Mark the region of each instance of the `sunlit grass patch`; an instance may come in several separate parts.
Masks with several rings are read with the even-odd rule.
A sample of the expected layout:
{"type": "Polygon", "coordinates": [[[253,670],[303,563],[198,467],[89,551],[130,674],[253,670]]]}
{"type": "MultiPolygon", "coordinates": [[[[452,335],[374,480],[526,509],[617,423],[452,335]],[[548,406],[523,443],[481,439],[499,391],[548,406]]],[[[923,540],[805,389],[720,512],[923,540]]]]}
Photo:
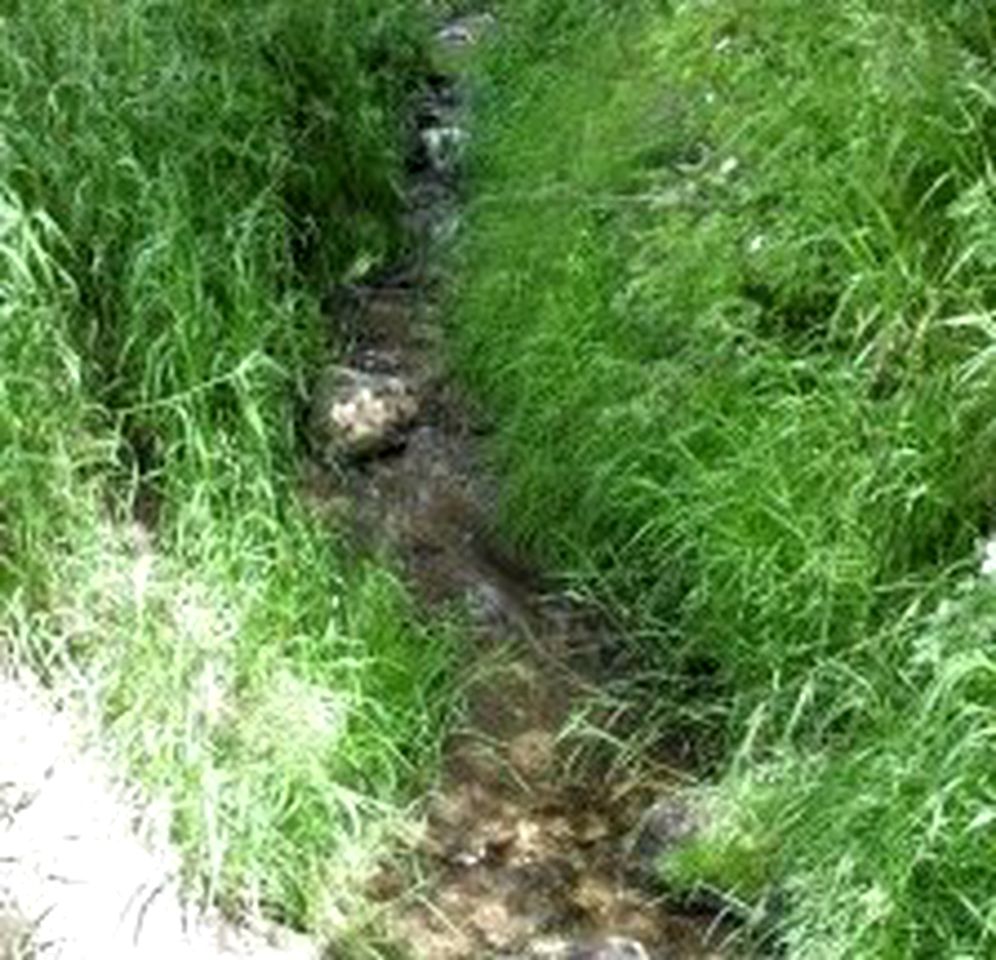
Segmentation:
{"type": "Polygon", "coordinates": [[[399,230],[406,98],[418,86],[426,59],[424,10],[415,2],[281,3],[98,3],[46,0],[4,9],[0,29],[0,598],[4,655],[20,658],[103,720],[109,747],[148,794],[165,803],[192,895],[235,911],[255,908],[295,925],[322,929],[362,896],[363,864],[379,854],[378,839],[432,769],[450,702],[451,630],[425,624],[393,573],[349,556],[339,536],[306,512],[297,494],[297,420],[306,382],[326,357],[321,305],[329,288],[357,262],[382,263],[405,245],[399,230]]]}
{"type": "Polygon", "coordinates": [[[58,587],[47,612],[33,614],[12,604],[7,613],[23,622],[13,652],[21,661],[33,665],[102,724],[109,749],[140,782],[151,797],[167,801],[172,835],[182,852],[189,886],[205,904],[220,902],[232,911],[261,911],[297,925],[326,930],[351,914],[362,900],[363,870],[372,871],[387,831],[403,809],[397,804],[433,770],[442,731],[451,708],[452,637],[443,625],[421,625],[400,583],[385,571],[367,563],[344,577],[334,572],[340,559],[302,524],[294,563],[310,572],[306,586],[276,599],[269,588],[289,573],[274,556],[244,540],[233,558],[214,553],[221,541],[236,549],[238,529],[228,529],[225,542],[213,531],[181,561],[157,550],[144,529],[101,523],[80,538],[64,558],[52,554],[50,577],[58,587]],[[332,886],[347,861],[354,882],[347,888],[332,886]]]}

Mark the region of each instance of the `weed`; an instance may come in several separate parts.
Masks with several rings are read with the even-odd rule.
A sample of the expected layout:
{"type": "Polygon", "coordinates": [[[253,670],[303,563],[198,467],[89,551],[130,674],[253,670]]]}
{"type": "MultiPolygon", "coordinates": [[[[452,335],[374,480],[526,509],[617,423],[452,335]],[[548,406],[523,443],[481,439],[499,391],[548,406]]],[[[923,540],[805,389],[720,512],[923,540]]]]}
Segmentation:
{"type": "Polygon", "coordinates": [[[261,909],[292,924],[319,928],[362,893],[362,868],[410,789],[431,771],[449,698],[450,631],[421,625],[400,585],[390,574],[347,558],[338,539],[309,516],[296,496],[293,425],[304,384],[323,358],[321,297],[356,261],[378,263],[398,251],[403,109],[426,61],[421,7],[410,0],[282,3],[41,0],[0,4],[0,597],[6,622],[26,624],[6,654],[29,660],[55,685],[72,687],[104,721],[111,745],[150,794],[167,797],[192,892],[233,909],[261,909]],[[354,887],[329,889],[349,862],[354,887]]]}
{"type": "MultiPolygon", "coordinates": [[[[659,731],[679,722],[742,758],[722,780],[742,823],[770,822],[776,834],[746,847],[728,837],[687,856],[686,868],[730,889],[763,882],[789,890],[782,937],[794,957],[981,956],[992,950],[991,868],[962,846],[969,823],[985,824],[993,784],[973,751],[987,742],[993,703],[983,684],[935,709],[940,675],[924,672],[918,639],[936,633],[932,614],[975,563],[976,540],[992,523],[991,216],[992,23],[979,5],[860,2],[827,6],[776,0],[671,4],[531,4],[509,4],[502,44],[485,67],[473,170],[476,197],[456,264],[453,331],[457,364],[499,425],[492,450],[505,482],[506,528],[574,578],[613,602],[627,620],[647,671],[633,687],[659,731]],[[782,769],[762,791],[738,789],[772,767],[782,769]],[[976,13],[988,27],[967,37],[966,23],[976,13]]],[[[954,635],[974,621],[970,602],[954,635]]],[[[986,640],[978,638],[973,657],[984,663],[986,640]]]]}

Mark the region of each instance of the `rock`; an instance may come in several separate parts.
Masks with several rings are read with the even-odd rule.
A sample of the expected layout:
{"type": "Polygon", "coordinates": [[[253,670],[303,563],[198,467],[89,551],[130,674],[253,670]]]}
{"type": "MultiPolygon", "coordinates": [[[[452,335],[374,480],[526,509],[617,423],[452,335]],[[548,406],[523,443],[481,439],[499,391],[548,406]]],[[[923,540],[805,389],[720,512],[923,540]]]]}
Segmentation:
{"type": "Polygon", "coordinates": [[[312,410],[312,427],[316,443],[323,459],[332,463],[344,457],[353,459],[371,457],[402,445],[407,430],[412,426],[419,412],[418,401],[411,387],[402,377],[392,374],[368,372],[336,365],[325,372],[316,387],[312,410]]]}
{"type": "Polygon", "coordinates": [[[704,813],[695,806],[689,795],[677,792],[656,802],[644,812],[630,840],[630,853],[635,872],[648,879],[656,879],[657,867],[660,859],[693,839],[704,827],[704,813]]]}
{"type": "Polygon", "coordinates": [[[529,780],[535,781],[547,776],[553,771],[556,757],[556,738],[550,730],[534,729],[516,736],[508,745],[508,756],[511,763],[521,776],[529,780]]]}
{"type": "Polygon", "coordinates": [[[467,131],[456,125],[429,126],[420,131],[421,140],[430,165],[439,174],[452,174],[458,165],[469,138],[467,131]]]}
{"type": "Polygon", "coordinates": [[[649,956],[643,945],[636,940],[618,937],[609,937],[602,940],[587,942],[565,941],[547,941],[535,943],[528,948],[521,960],[649,960],[649,956]]]}
{"type": "Polygon", "coordinates": [[[470,46],[477,43],[490,31],[494,28],[496,21],[493,15],[488,13],[472,15],[451,22],[437,32],[437,41],[447,47],[458,48],[470,46]]]}
{"type": "Polygon", "coordinates": [[[443,27],[437,34],[437,41],[444,45],[457,47],[466,46],[472,44],[475,38],[472,31],[468,26],[461,22],[456,22],[443,27]]]}

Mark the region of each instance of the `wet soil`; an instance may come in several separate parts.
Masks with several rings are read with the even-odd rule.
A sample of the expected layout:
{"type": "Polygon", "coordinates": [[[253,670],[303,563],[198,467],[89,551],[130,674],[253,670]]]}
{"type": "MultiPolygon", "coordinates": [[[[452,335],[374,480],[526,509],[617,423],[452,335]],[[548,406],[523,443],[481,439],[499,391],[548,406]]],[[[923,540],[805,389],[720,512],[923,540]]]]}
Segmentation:
{"type": "MultiPolygon", "coordinates": [[[[720,933],[712,916],[682,914],[660,899],[635,861],[633,837],[642,812],[677,786],[662,766],[624,775],[593,763],[575,764],[564,731],[574,709],[596,689],[611,636],[605,625],[569,598],[546,588],[542,577],[494,535],[492,521],[501,491],[481,463],[479,426],[445,367],[438,267],[458,226],[457,154],[466,128],[468,97],[460,77],[437,78],[414,111],[418,125],[408,200],[413,256],[382,277],[336,291],[333,339],[350,344],[346,362],[362,371],[395,373],[411,384],[420,400],[420,417],[398,450],[315,477],[327,502],[352,515],[365,545],[400,555],[414,589],[429,606],[458,603],[470,613],[464,661],[467,713],[447,744],[441,781],[427,803],[425,828],[417,847],[420,881],[387,866],[370,892],[389,907],[390,936],[414,956],[439,960],[542,957],[583,958],[718,958],[720,933]]],[[[447,24],[437,42],[451,49],[471,47],[487,21],[479,18],[447,24]]]]}

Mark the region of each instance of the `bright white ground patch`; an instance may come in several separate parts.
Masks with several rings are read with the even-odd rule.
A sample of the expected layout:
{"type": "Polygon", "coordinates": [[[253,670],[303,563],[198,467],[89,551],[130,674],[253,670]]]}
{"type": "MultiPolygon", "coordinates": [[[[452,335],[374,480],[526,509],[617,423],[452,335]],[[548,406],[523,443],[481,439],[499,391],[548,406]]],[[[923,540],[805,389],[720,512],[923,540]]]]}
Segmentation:
{"type": "Polygon", "coordinates": [[[0,671],[0,960],[25,960],[35,956],[53,960],[93,960],[246,957],[262,960],[300,960],[318,955],[308,940],[279,930],[241,929],[194,913],[183,905],[177,878],[178,865],[165,837],[164,820],[116,783],[96,749],[81,744],[83,726],[71,709],[60,709],[54,698],[31,680],[0,671]]]}

